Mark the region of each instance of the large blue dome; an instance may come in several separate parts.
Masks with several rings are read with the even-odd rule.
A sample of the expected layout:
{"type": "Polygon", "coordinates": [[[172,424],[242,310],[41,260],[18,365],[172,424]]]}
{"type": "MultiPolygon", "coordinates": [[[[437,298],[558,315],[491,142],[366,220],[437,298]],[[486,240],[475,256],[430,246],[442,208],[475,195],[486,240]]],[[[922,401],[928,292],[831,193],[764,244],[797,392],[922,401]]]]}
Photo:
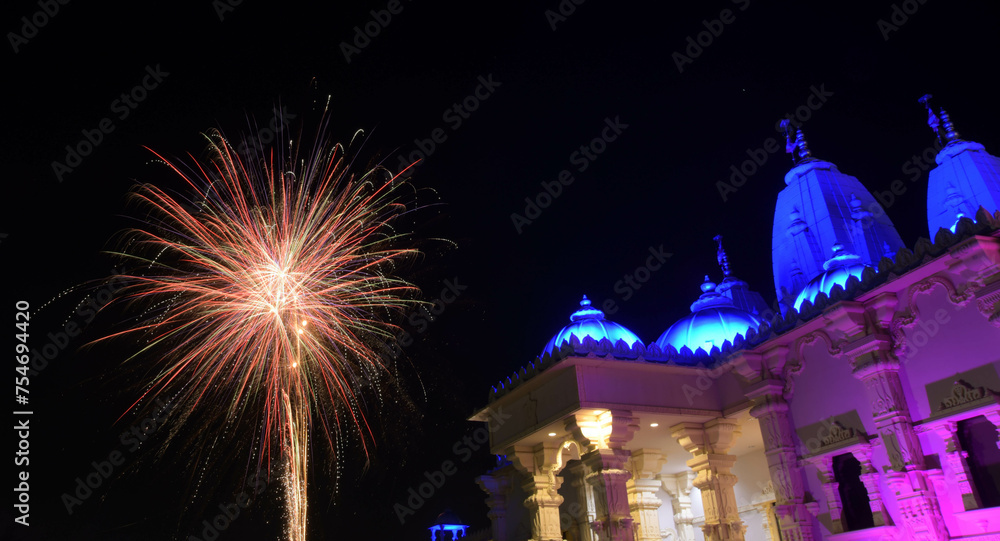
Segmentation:
{"type": "Polygon", "coordinates": [[[618,324],[605,319],[604,313],[600,310],[591,306],[591,301],[584,295],[580,303],[580,308],[569,317],[572,323],[561,330],[545,345],[541,355],[550,354],[560,349],[563,342],[569,342],[572,334],[581,341],[588,336],[597,341],[607,338],[613,344],[622,339],[630,347],[641,341],[633,332],[618,324]]]}
{"type": "Polygon", "coordinates": [[[796,311],[800,310],[802,303],[807,300],[813,304],[820,291],[828,296],[836,284],[846,289],[847,280],[852,276],[860,280],[863,272],[867,266],[860,262],[860,257],[844,250],[843,246],[838,243],[833,246],[833,256],[824,263],[824,272],[811,280],[802,290],[795,299],[793,306],[796,311]]]}
{"type": "Polygon", "coordinates": [[[731,299],[714,291],[715,285],[706,277],[706,281],[702,286],[703,294],[691,306],[692,313],[673,324],[657,339],[656,344],[662,349],[666,349],[668,345],[678,350],[687,347],[693,352],[699,348],[709,354],[713,347],[721,348],[726,340],[732,342],[738,334],[745,337],[749,329],[757,330],[761,324],[761,320],[753,314],[735,307],[731,299]]]}

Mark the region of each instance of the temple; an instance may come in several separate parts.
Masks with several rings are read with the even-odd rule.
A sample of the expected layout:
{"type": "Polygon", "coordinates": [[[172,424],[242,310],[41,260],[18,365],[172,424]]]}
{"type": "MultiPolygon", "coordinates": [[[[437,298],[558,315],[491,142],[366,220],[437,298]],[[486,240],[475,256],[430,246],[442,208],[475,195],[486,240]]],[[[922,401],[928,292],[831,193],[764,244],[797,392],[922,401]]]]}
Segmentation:
{"type": "Polygon", "coordinates": [[[928,183],[927,218],[931,237],[906,248],[886,211],[858,179],[813,156],[802,131],[783,126],[793,161],[775,205],[771,247],[775,297],[774,304],[734,275],[720,237],[715,237],[719,272],[711,268],[702,285],[690,284],[690,313],[674,322],[662,322],[663,334],[650,343],[610,320],[584,296],[565,329],[555,330],[537,358],[493,387],[488,402],[469,420],[489,423],[490,445],[498,464],[476,480],[486,495],[493,541],[623,541],[1000,540],[1000,160],[977,143],[961,139],[947,113],[921,98],[939,143],[928,183]]]}

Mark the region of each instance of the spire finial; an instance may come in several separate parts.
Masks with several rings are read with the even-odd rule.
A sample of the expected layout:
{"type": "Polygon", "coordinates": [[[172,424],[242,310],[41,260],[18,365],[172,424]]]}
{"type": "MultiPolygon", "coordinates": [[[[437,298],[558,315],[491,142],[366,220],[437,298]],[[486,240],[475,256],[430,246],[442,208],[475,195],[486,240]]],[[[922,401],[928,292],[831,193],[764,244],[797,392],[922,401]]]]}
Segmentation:
{"type": "Polygon", "coordinates": [[[722,244],[722,235],[718,235],[713,238],[718,243],[717,254],[717,260],[720,267],[722,269],[724,278],[729,277],[731,273],[729,267],[727,255],[722,244]]]}
{"type": "Polygon", "coordinates": [[[930,94],[926,94],[917,100],[918,102],[924,105],[928,113],[928,118],[927,122],[929,127],[933,130],[938,140],[939,144],[941,144],[941,139],[939,131],[939,127],[940,121],[930,105],[930,100],[934,97],[930,94]]]}
{"type": "Polygon", "coordinates": [[[929,101],[934,97],[930,94],[926,94],[917,100],[924,105],[928,112],[928,124],[935,133],[939,144],[943,146],[955,141],[960,141],[960,137],[953,124],[950,120],[950,117],[944,109],[939,108],[939,114],[936,114],[929,101]]]}
{"type": "Polygon", "coordinates": [[[794,156],[793,152],[795,147],[795,133],[793,128],[789,119],[785,119],[780,122],[780,131],[782,131],[785,137],[786,143],[785,152],[788,154],[793,154],[793,162],[794,160],[794,156]]]}
{"type": "Polygon", "coordinates": [[[780,122],[780,129],[784,133],[786,141],[786,153],[792,154],[793,161],[796,165],[814,160],[804,135],[801,129],[792,126],[790,119],[785,119],[780,122]]]}
{"type": "Polygon", "coordinates": [[[812,160],[812,155],[804,135],[801,129],[796,129],[796,139],[795,143],[796,147],[796,163],[801,163],[812,160]]]}
{"type": "Polygon", "coordinates": [[[960,139],[959,133],[956,131],[948,113],[942,108],[940,111],[944,131],[943,138],[943,143],[946,145],[952,142],[961,140],[960,139]]]}
{"type": "Polygon", "coordinates": [[[709,276],[705,274],[704,281],[700,287],[701,291],[705,294],[709,293],[715,290],[716,284],[712,282],[709,276]]]}

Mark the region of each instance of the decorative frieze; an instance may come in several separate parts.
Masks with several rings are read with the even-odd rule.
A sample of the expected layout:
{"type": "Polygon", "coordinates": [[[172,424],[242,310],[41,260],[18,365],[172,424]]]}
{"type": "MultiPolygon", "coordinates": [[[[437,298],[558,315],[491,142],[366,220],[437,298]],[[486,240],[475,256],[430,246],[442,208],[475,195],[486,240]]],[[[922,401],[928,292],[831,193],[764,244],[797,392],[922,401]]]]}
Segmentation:
{"type": "Polygon", "coordinates": [[[938,405],[938,412],[957,409],[974,404],[981,401],[991,401],[995,402],[1000,396],[997,392],[981,387],[974,387],[964,380],[958,380],[953,384],[951,395],[946,398],[938,405]]]}
{"type": "Polygon", "coordinates": [[[821,438],[822,446],[827,447],[856,438],[857,438],[858,434],[855,428],[845,427],[837,421],[834,421],[830,426],[828,436],[821,438]]]}

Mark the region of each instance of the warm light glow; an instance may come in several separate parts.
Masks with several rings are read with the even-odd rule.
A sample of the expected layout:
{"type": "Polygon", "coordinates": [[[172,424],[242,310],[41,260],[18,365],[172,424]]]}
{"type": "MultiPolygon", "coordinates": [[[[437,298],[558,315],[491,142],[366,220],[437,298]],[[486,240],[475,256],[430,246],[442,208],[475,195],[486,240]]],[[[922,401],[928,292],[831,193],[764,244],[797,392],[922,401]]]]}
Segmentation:
{"type": "Polygon", "coordinates": [[[552,432],[548,433],[548,436],[553,437],[557,435],[555,432],[552,432]]]}
{"type": "Polygon", "coordinates": [[[654,422],[649,425],[650,427],[654,427],[654,428],[659,426],[659,424],[654,422]]]}
{"type": "Polygon", "coordinates": [[[599,448],[607,448],[607,441],[612,429],[612,415],[610,411],[606,410],[594,410],[595,415],[589,419],[585,417],[578,418],[578,425],[583,435],[598,445],[599,448]]]}

